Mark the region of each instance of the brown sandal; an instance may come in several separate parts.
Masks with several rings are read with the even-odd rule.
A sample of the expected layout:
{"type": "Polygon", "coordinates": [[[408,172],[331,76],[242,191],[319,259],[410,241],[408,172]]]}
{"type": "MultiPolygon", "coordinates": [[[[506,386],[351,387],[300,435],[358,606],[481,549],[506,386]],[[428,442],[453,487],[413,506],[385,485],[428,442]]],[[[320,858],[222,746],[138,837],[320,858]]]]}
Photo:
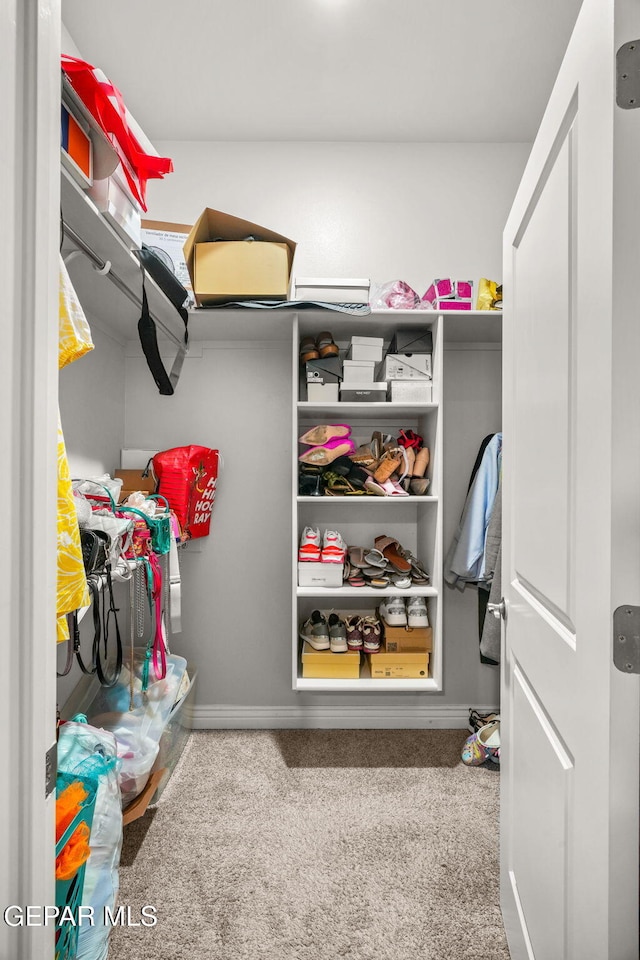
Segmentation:
{"type": "Polygon", "coordinates": [[[411,570],[411,563],[401,555],[402,548],[396,539],[386,536],[380,536],[375,538],[375,548],[380,551],[393,568],[401,573],[409,573],[411,570]]]}
{"type": "Polygon", "coordinates": [[[339,356],[339,347],[334,341],[331,332],[328,331],[324,331],[319,333],[316,339],[316,345],[319,353],[319,357],[324,359],[325,357],[339,356]]]}
{"type": "Polygon", "coordinates": [[[376,482],[380,484],[385,483],[402,463],[402,457],[397,454],[396,450],[385,451],[373,475],[376,482]]]}
{"type": "Polygon", "coordinates": [[[299,355],[300,363],[305,363],[314,359],[319,359],[320,355],[317,347],[315,338],[311,336],[306,336],[300,341],[299,355]]]}

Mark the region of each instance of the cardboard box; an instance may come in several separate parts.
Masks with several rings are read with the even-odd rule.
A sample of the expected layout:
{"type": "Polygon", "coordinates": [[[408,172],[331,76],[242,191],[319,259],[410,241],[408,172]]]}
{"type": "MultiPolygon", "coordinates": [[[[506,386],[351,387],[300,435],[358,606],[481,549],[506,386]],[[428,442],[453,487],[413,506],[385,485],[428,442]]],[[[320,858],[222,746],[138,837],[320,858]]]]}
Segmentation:
{"type": "Polygon", "coordinates": [[[383,362],[380,379],[388,380],[432,380],[432,361],[431,354],[419,354],[387,354],[383,362]]]}
{"type": "Polygon", "coordinates": [[[414,354],[432,354],[433,350],[433,338],[431,330],[420,328],[410,327],[412,328],[399,328],[392,337],[389,349],[388,354],[401,354],[405,355],[414,354]]]}
{"type": "Polygon", "coordinates": [[[430,654],[425,652],[390,653],[383,648],[378,654],[366,654],[369,665],[372,679],[426,679],[429,674],[429,664],[430,654]]]}
{"type": "Polygon", "coordinates": [[[340,402],[385,402],[387,398],[387,386],[386,382],[359,383],[346,383],[343,381],[340,385],[340,402]]]}
{"type": "Polygon", "coordinates": [[[382,338],[352,336],[351,343],[348,354],[348,359],[356,361],[372,361],[379,363],[382,359],[382,354],[384,342],[382,338]]]}
{"type": "Polygon", "coordinates": [[[142,469],[123,469],[114,471],[114,478],[123,480],[122,488],[120,494],[120,500],[123,501],[132,493],[139,491],[147,493],[154,493],[156,489],[156,479],[150,475],[144,478],[142,469]]]}
{"type": "Polygon", "coordinates": [[[387,653],[431,653],[433,645],[433,631],[431,627],[412,628],[400,626],[390,626],[382,621],[384,634],[384,645],[387,653]]]}
{"type": "Polygon", "coordinates": [[[338,383],[343,379],[342,361],[337,357],[328,357],[309,361],[305,363],[307,383],[315,382],[320,384],[333,383],[338,383]]]}
{"type": "Polygon", "coordinates": [[[339,383],[318,383],[314,382],[307,384],[307,401],[316,403],[333,402],[339,402],[339,383]]]}
{"type": "Polygon", "coordinates": [[[436,311],[457,311],[466,310],[470,311],[472,308],[472,304],[471,300],[466,300],[452,299],[448,299],[436,301],[436,311]]]}
{"type": "Polygon", "coordinates": [[[305,641],[302,652],[302,677],[307,678],[334,679],[358,679],[360,674],[360,665],[361,657],[359,651],[348,651],[344,653],[333,653],[329,650],[317,651],[305,641]]]}
{"type": "Polygon", "coordinates": [[[191,225],[141,219],[141,233],[142,241],[163,261],[189,293],[188,306],[194,305],[195,301],[192,285],[184,255],[183,248],[191,229],[191,225]]]}
{"type": "Polygon", "coordinates": [[[200,306],[214,305],[226,302],[253,299],[286,300],[296,244],[286,237],[259,225],[206,207],[191,230],[184,246],[184,254],[192,285],[196,302],[200,306]]]}
{"type": "Polygon", "coordinates": [[[389,401],[394,402],[417,403],[428,403],[432,402],[433,395],[432,380],[392,380],[389,384],[389,401]]]}
{"type": "Polygon", "coordinates": [[[333,303],[369,303],[370,279],[310,278],[295,277],[292,284],[292,300],[333,303]]]}
{"type": "Polygon", "coordinates": [[[374,383],[374,373],[376,365],[375,361],[344,360],[343,365],[343,381],[346,383],[374,383]]]}
{"type": "Polygon", "coordinates": [[[343,563],[304,562],[298,562],[298,585],[302,587],[321,587],[334,588],[343,586],[343,563]]]}

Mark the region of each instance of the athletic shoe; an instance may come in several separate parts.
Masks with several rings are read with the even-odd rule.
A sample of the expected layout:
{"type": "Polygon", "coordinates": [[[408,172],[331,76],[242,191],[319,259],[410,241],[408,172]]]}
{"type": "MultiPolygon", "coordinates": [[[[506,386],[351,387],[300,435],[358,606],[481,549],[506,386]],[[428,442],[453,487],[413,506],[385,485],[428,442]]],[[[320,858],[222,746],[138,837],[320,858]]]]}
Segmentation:
{"type": "Polygon", "coordinates": [[[429,621],[426,601],[424,597],[409,597],[406,604],[407,612],[407,623],[410,628],[429,627],[429,621]]]}
{"type": "Polygon", "coordinates": [[[381,644],[381,624],[377,617],[373,616],[365,616],[360,619],[360,631],[363,642],[363,648],[365,653],[379,653],[381,644]]]}
{"type": "Polygon", "coordinates": [[[358,651],[363,649],[363,641],[360,629],[360,622],[361,618],[357,615],[345,617],[346,636],[348,649],[352,651],[358,651]]]}
{"type": "Polygon", "coordinates": [[[308,526],[304,528],[301,538],[298,555],[298,561],[313,561],[317,562],[321,561],[321,546],[320,533],[319,529],[308,526]]]}
{"type": "Polygon", "coordinates": [[[323,650],[330,649],[331,644],[327,622],[323,614],[319,610],[314,610],[309,618],[302,626],[298,635],[306,641],[316,650],[323,650]]]}
{"type": "Polygon", "coordinates": [[[347,652],[348,648],[347,637],[347,633],[345,624],[337,614],[333,613],[329,616],[328,624],[330,644],[330,649],[332,653],[342,653],[347,652]]]}
{"type": "Polygon", "coordinates": [[[500,751],[500,719],[496,720],[480,728],[477,733],[472,734],[465,742],[462,749],[461,758],[464,765],[477,766],[489,759],[499,763],[500,751]]]}
{"type": "Polygon", "coordinates": [[[386,597],[381,603],[379,609],[380,615],[386,624],[390,626],[407,626],[407,611],[405,607],[405,600],[401,597],[386,597]]]}
{"type": "Polygon", "coordinates": [[[338,563],[343,564],[346,556],[346,544],[339,532],[330,530],[326,530],[323,535],[321,555],[321,562],[326,563],[338,563]]]}

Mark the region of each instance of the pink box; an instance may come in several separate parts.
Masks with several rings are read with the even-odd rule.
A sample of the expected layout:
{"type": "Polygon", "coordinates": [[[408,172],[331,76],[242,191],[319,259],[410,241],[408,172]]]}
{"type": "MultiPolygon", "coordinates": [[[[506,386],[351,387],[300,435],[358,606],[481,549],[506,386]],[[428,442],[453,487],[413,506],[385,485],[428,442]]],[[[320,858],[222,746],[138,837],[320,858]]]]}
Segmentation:
{"type": "Polygon", "coordinates": [[[455,296],[459,299],[466,299],[471,300],[472,298],[473,283],[470,281],[456,281],[455,286],[455,296]]]}
{"type": "Polygon", "coordinates": [[[454,286],[453,281],[449,278],[435,280],[434,283],[436,291],[436,298],[438,299],[450,297],[454,295],[454,286]]]}
{"type": "Polygon", "coordinates": [[[471,310],[472,305],[470,300],[449,299],[439,299],[436,303],[436,310],[446,311],[471,310]]]}
{"type": "Polygon", "coordinates": [[[426,301],[435,304],[437,297],[436,289],[435,288],[435,284],[432,283],[427,290],[423,296],[421,301],[426,301]]]}

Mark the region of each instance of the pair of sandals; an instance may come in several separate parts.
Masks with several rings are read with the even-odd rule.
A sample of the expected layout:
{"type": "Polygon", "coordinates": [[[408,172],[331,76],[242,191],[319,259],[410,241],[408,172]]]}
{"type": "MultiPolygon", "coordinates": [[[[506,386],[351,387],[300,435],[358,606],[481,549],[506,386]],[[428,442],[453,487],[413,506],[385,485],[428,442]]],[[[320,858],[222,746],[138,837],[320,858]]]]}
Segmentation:
{"type": "Polygon", "coordinates": [[[323,359],[329,357],[335,357],[339,356],[339,348],[333,339],[331,332],[327,331],[323,331],[315,337],[311,336],[307,336],[303,337],[300,343],[299,353],[300,363],[305,363],[315,359],[323,359]]]}

